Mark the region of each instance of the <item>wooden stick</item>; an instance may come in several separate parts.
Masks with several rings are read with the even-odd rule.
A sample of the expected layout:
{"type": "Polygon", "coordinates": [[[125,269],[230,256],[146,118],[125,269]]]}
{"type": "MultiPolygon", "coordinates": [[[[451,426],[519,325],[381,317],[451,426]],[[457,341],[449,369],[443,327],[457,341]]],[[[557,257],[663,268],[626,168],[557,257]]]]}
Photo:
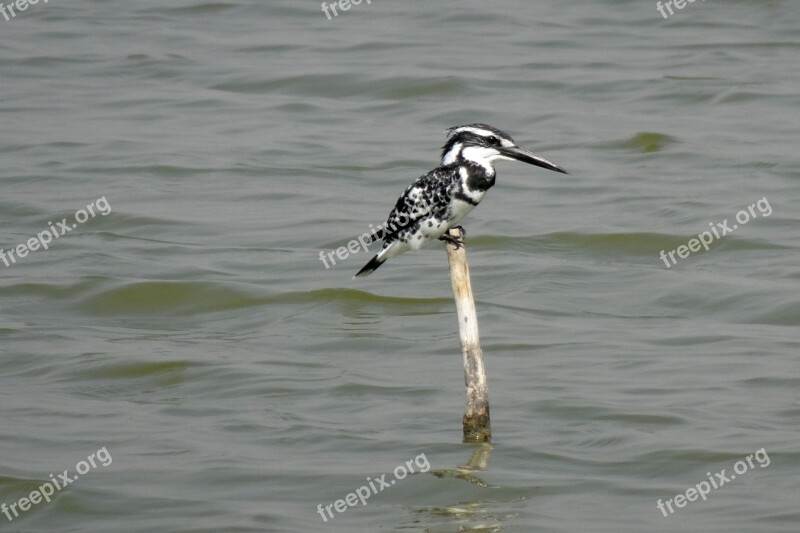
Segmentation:
{"type": "MultiPolygon", "coordinates": [[[[491,433],[487,382],[479,339],[477,316],[474,303],[465,248],[463,244],[457,248],[453,243],[447,243],[446,248],[449,263],[451,279],[456,305],[465,374],[466,396],[466,406],[463,421],[464,442],[488,442],[491,438],[491,433]]],[[[447,234],[457,239],[463,240],[463,234],[460,228],[451,228],[447,234]]]]}

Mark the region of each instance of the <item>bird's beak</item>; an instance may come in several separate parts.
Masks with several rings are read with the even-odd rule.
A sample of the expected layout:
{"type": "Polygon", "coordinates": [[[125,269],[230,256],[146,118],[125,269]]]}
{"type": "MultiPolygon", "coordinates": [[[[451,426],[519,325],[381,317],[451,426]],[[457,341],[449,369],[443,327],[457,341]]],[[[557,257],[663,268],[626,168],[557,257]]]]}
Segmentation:
{"type": "Polygon", "coordinates": [[[532,152],[522,148],[514,146],[515,147],[505,147],[497,149],[501,155],[507,158],[527,163],[561,173],[568,174],[564,169],[553,163],[537,155],[532,152]]]}

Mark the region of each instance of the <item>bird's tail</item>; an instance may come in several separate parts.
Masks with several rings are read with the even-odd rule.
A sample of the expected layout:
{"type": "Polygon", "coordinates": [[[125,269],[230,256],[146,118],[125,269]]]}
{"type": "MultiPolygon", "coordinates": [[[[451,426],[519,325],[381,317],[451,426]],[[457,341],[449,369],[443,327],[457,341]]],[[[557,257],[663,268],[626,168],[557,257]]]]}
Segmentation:
{"type": "Polygon", "coordinates": [[[380,254],[376,254],[358,273],[356,273],[354,277],[368,276],[382,265],[388,258],[381,258],[380,254]]]}

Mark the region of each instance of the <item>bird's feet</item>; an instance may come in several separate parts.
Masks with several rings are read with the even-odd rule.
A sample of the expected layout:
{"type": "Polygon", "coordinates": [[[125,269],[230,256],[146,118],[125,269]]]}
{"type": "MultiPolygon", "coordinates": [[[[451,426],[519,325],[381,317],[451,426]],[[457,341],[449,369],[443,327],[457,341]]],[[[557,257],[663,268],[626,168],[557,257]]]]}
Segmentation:
{"type": "Polygon", "coordinates": [[[454,229],[459,229],[463,238],[458,238],[453,236],[449,234],[449,229],[448,232],[439,237],[439,240],[449,243],[454,245],[455,249],[459,249],[460,247],[464,245],[463,237],[466,236],[466,232],[462,226],[455,226],[454,229]]]}

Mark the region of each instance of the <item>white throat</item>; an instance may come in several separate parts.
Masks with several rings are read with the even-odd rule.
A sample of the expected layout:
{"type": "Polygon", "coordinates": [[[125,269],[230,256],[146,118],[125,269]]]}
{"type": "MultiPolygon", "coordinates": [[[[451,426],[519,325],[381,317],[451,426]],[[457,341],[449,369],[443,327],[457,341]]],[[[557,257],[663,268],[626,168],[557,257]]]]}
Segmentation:
{"type": "Polygon", "coordinates": [[[464,148],[461,153],[463,158],[484,168],[489,175],[494,175],[493,161],[502,157],[495,149],[477,146],[469,146],[471,147],[464,148]]]}

